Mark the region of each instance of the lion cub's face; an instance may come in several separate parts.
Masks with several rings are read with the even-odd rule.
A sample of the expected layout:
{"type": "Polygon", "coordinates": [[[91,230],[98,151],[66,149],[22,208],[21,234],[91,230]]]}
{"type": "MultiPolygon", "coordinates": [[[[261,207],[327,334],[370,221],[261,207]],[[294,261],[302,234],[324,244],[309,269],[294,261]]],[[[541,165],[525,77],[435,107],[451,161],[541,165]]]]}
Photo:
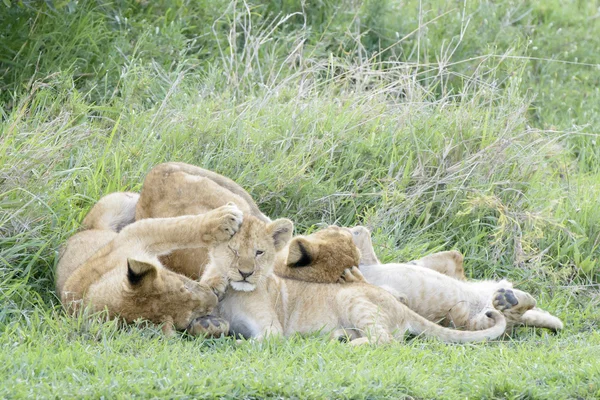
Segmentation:
{"type": "Polygon", "coordinates": [[[209,287],[198,282],[160,267],[153,260],[144,261],[128,259],[127,285],[122,305],[126,314],[128,310],[132,311],[136,318],[142,317],[156,323],[169,323],[179,330],[186,330],[196,318],[210,314],[217,304],[218,300],[216,296],[209,287]]]}
{"type": "Polygon", "coordinates": [[[293,232],[293,223],[287,219],[279,219],[269,223],[264,222],[250,215],[244,215],[244,220],[239,231],[226,243],[221,244],[212,249],[210,254],[211,260],[218,260],[219,264],[229,266],[226,272],[229,281],[232,288],[239,291],[252,291],[272,272],[275,261],[276,253],[284,247],[290,240],[293,232]]]}
{"type": "Polygon", "coordinates": [[[290,242],[286,265],[276,269],[276,274],[282,277],[310,282],[325,283],[336,283],[346,269],[358,265],[360,258],[360,253],[353,241],[352,234],[349,229],[335,226],[330,226],[307,236],[297,236],[290,242]]]}

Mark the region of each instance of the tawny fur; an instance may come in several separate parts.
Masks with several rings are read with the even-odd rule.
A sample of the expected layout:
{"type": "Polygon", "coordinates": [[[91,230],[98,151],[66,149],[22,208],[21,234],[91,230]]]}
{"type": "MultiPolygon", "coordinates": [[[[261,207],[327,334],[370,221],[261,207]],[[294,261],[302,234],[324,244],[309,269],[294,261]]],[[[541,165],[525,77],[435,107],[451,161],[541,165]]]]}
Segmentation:
{"type": "Polygon", "coordinates": [[[206,330],[195,324],[198,318],[210,313],[217,304],[217,298],[209,287],[165,269],[158,260],[158,256],[177,249],[215,246],[228,241],[238,230],[242,220],[242,213],[234,204],[221,207],[203,215],[145,220],[133,223],[133,206],[137,201],[137,195],[130,193],[114,193],[101,199],[88,214],[83,224],[86,229],[70,238],[65,245],[57,266],[57,291],[65,308],[70,312],[76,312],[84,306],[89,307],[94,311],[106,310],[110,318],[119,318],[129,323],[140,318],[162,325],[165,332],[170,333],[173,328],[198,333],[206,330]],[[121,226],[126,226],[119,232],[115,231],[121,226]]]}
{"type": "MultiPolygon", "coordinates": [[[[404,298],[409,307],[428,319],[448,325],[472,330],[488,328],[491,323],[485,314],[488,310],[495,308],[502,312],[507,320],[507,327],[522,325],[541,327],[555,331],[563,328],[563,324],[558,318],[536,307],[536,300],[529,294],[514,288],[512,284],[506,280],[494,281],[464,281],[463,255],[456,251],[448,251],[434,254],[412,262],[403,264],[380,264],[374,252],[369,232],[366,228],[359,226],[351,229],[354,240],[362,255],[360,270],[368,282],[386,288],[396,295],[404,298]],[[375,260],[376,264],[368,264],[375,260]]],[[[352,275],[345,280],[352,281],[352,275]]]]}
{"type": "Polygon", "coordinates": [[[272,222],[250,204],[245,205],[240,202],[249,198],[239,186],[224,186],[197,167],[168,163],[154,168],[145,180],[136,217],[159,217],[203,213],[237,197],[237,204],[246,213],[240,231],[227,243],[214,247],[210,254],[188,251],[163,259],[168,267],[192,277],[201,276],[201,281],[210,285],[216,293],[225,294],[218,311],[232,323],[232,331],[250,337],[262,337],[272,334],[285,334],[346,329],[351,331],[363,341],[370,335],[378,342],[390,341],[393,330],[398,330],[402,335],[407,329],[414,333],[425,332],[448,341],[478,341],[496,337],[503,332],[505,320],[498,312],[491,312],[489,319],[498,323],[492,329],[475,333],[446,330],[414,314],[384,290],[367,284],[347,285],[325,285],[280,278],[272,273],[276,264],[279,272],[289,265],[300,270],[298,254],[293,252],[306,238],[312,262],[326,262],[336,265],[341,261],[346,262],[346,254],[340,254],[334,248],[340,239],[353,248],[349,262],[356,264],[358,254],[348,232],[333,228],[339,235],[337,239],[322,232],[312,237],[302,237],[290,243],[291,253],[284,247],[291,237],[293,226],[290,220],[281,219],[272,222]]]}
{"type": "MultiPolygon", "coordinates": [[[[240,210],[246,215],[251,215],[266,222],[271,220],[260,211],[248,193],[232,180],[209,170],[183,163],[170,162],[157,165],[146,176],[135,213],[135,220],[141,220],[147,218],[161,218],[185,215],[195,215],[204,213],[231,202],[237,205],[240,210]]],[[[176,250],[159,258],[162,262],[175,272],[182,274],[198,281],[209,261],[207,248],[195,248],[197,249],[176,250]]]]}
{"type": "MultiPolygon", "coordinates": [[[[458,251],[451,250],[435,253],[420,259],[408,262],[407,264],[416,265],[433,270],[445,275],[461,280],[466,280],[463,265],[464,256],[458,251]]],[[[381,264],[373,249],[370,232],[365,226],[356,226],[352,228],[346,228],[352,233],[354,242],[361,252],[360,266],[369,265],[381,264]]]]}
{"type": "Polygon", "coordinates": [[[278,219],[272,222],[265,222],[251,215],[246,215],[239,231],[229,242],[211,248],[209,255],[209,261],[200,281],[211,287],[216,293],[223,294],[229,285],[236,291],[252,291],[263,284],[265,279],[270,275],[277,260],[279,251],[284,248],[291,238],[293,231],[293,223],[287,219],[278,219]]]}
{"type": "Polygon", "coordinates": [[[344,228],[332,226],[310,235],[310,240],[304,236],[295,236],[288,246],[286,259],[281,258],[274,268],[274,273],[282,278],[293,279],[309,282],[324,283],[336,283],[341,279],[346,269],[358,266],[361,258],[361,254],[353,242],[351,234],[344,228]]]}
{"type": "MultiPolygon", "coordinates": [[[[270,335],[282,335],[287,336],[297,333],[303,334],[320,332],[349,333],[354,345],[368,342],[383,343],[391,341],[395,337],[401,340],[405,332],[430,336],[448,342],[468,342],[494,339],[504,332],[506,325],[504,317],[497,311],[491,310],[487,313],[492,325],[489,329],[473,332],[457,331],[441,327],[416,314],[383,289],[370,284],[361,282],[346,285],[305,282],[299,280],[282,278],[263,268],[253,291],[239,291],[229,287],[218,307],[220,315],[229,321],[232,331],[245,337],[260,338],[270,335]]],[[[324,270],[337,265],[337,258],[329,256],[339,250],[339,243],[343,242],[354,247],[350,234],[338,228],[328,228],[315,234],[301,237],[305,246],[303,252],[307,253],[316,268],[324,270]]],[[[292,265],[297,257],[292,250],[288,256],[292,260],[284,261],[284,265],[292,265]]],[[[260,223],[266,229],[266,223],[258,221],[252,229],[260,232],[260,223]]],[[[293,248],[293,239],[288,248],[293,248]]],[[[228,263],[219,263],[223,268],[228,263]]]]}

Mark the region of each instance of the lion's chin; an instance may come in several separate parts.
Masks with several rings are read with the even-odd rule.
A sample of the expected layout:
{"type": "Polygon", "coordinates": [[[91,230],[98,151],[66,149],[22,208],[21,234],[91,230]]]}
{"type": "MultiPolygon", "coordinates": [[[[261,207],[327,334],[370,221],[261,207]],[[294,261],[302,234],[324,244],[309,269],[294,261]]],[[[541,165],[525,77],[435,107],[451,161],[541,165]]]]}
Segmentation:
{"type": "Polygon", "coordinates": [[[233,289],[237,291],[242,291],[249,292],[255,290],[256,286],[255,284],[252,284],[248,282],[231,281],[230,284],[233,289]]]}

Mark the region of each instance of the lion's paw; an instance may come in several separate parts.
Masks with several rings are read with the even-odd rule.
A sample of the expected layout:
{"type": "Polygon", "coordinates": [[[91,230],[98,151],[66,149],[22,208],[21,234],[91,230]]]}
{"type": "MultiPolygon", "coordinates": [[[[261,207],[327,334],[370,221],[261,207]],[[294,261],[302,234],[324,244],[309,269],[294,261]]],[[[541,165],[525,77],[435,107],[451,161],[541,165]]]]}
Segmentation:
{"type": "Polygon", "coordinates": [[[199,335],[203,335],[209,337],[219,337],[228,334],[229,330],[229,323],[225,320],[221,318],[211,315],[207,315],[194,319],[190,324],[186,331],[190,334],[195,336],[199,335]]]}
{"type": "Polygon", "coordinates": [[[366,280],[360,271],[356,266],[353,267],[345,269],[341,276],[338,280],[338,283],[347,283],[366,282],[366,280]]]}
{"type": "Polygon", "coordinates": [[[518,300],[514,293],[511,289],[506,289],[502,288],[497,290],[494,294],[492,303],[494,308],[502,312],[510,309],[514,307],[519,304],[518,300]]]}
{"type": "Polygon", "coordinates": [[[216,276],[206,278],[201,280],[201,284],[203,284],[209,287],[217,297],[220,302],[222,300],[226,290],[229,283],[228,279],[222,275],[214,275],[216,276]]]}
{"type": "Polygon", "coordinates": [[[234,234],[238,232],[243,221],[243,216],[242,211],[233,203],[231,202],[226,205],[213,210],[206,214],[205,213],[207,227],[207,231],[205,237],[205,241],[212,243],[219,243],[229,241],[234,234]]]}

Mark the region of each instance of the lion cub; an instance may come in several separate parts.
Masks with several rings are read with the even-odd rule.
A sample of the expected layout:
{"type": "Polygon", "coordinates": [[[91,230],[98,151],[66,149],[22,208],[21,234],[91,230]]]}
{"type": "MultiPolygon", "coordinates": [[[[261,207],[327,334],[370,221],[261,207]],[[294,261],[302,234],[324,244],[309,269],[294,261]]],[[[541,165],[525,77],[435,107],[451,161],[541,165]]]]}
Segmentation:
{"type": "Polygon", "coordinates": [[[475,333],[446,330],[419,317],[401,305],[386,291],[368,284],[354,285],[325,285],[280,278],[273,274],[273,269],[285,276],[287,266],[294,264],[297,272],[306,260],[301,260],[307,249],[312,264],[317,260],[325,265],[350,263],[356,265],[359,255],[349,233],[325,231],[306,237],[306,241],[296,238],[285,248],[292,236],[293,224],[288,219],[271,220],[261,213],[249,194],[232,180],[215,173],[189,164],[177,163],[165,163],[154,167],[146,177],[136,211],[136,219],[141,222],[145,218],[168,217],[205,213],[230,201],[235,203],[244,213],[244,221],[240,229],[229,242],[217,245],[209,252],[204,248],[179,250],[161,258],[162,262],[172,270],[207,284],[223,298],[218,307],[221,314],[230,321],[233,332],[249,337],[260,338],[270,334],[282,334],[303,333],[342,328],[355,329],[356,337],[362,339],[369,334],[377,341],[390,341],[392,331],[428,332],[448,341],[471,341],[497,337],[504,329],[505,320],[498,312],[491,312],[489,317],[498,323],[492,329],[475,333]],[[337,248],[337,239],[343,239],[342,246],[337,248]]]}
{"type": "Polygon", "coordinates": [[[140,318],[163,325],[163,330],[167,335],[175,329],[186,330],[193,334],[200,333],[219,334],[227,330],[226,324],[221,324],[213,318],[197,319],[210,313],[217,304],[217,298],[208,287],[164,268],[157,257],[177,249],[217,246],[228,241],[239,229],[242,219],[242,212],[234,205],[224,206],[202,215],[155,219],[133,222],[138,195],[131,193],[113,193],[102,198],[87,215],[83,223],[85,230],[73,236],[66,242],[57,265],[56,280],[57,292],[65,309],[73,314],[83,306],[89,306],[95,311],[107,310],[110,318],[120,318],[129,323],[140,318]]]}
{"type": "MultiPolygon", "coordinates": [[[[432,321],[438,321],[444,324],[474,330],[488,328],[491,323],[485,314],[489,309],[498,309],[506,318],[508,327],[523,325],[545,328],[555,331],[563,329],[563,323],[556,317],[541,309],[537,308],[535,299],[529,294],[514,288],[512,284],[506,280],[494,281],[464,281],[463,256],[457,251],[448,251],[434,254],[409,263],[380,264],[374,252],[369,231],[364,227],[358,226],[349,230],[362,255],[360,265],[362,276],[354,271],[346,271],[343,275],[346,282],[366,280],[403,297],[407,305],[419,314],[432,321]]],[[[331,275],[328,281],[333,281],[336,277],[331,275]]]]}
{"type": "MultiPolygon", "coordinates": [[[[219,262],[220,277],[233,283],[233,287],[228,287],[218,307],[220,315],[229,321],[233,333],[246,337],[259,338],[274,334],[287,336],[297,333],[333,332],[333,337],[348,333],[354,345],[369,342],[382,343],[389,342],[395,337],[402,338],[406,331],[415,334],[424,334],[448,342],[470,342],[496,338],[504,332],[506,325],[504,317],[495,310],[490,310],[487,315],[491,322],[489,329],[471,332],[451,330],[435,324],[416,314],[383,289],[370,284],[361,282],[345,285],[315,283],[281,277],[272,273],[273,265],[268,269],[264,267],[260,270],[260,278],[255,281],[252,290],[233,290],[240,281],[232,281],[229,277],[239,278],[238,265],[219,262]]],[[[359,260],[359,255],[348,231],[334,226],[307,236],[293,238],[286,251],[282,252],[275,268],[280,273],[286,276],[294,276],[294,271],[286,271],[286,268],[298,271],[303,268],[326,269],[345,261],[354,266],[359,260]]],[[[252,217],[246,217],[238,235],[248,228],[248,235],[252,236],[267,228],[266,223],[252,217]],[[251,226],[246,226],[249,220],[253,221],[251,226]]],[[[217,280],[212,281],[222,287],[224,282],[217,280]]],[[[235,260],[234,250],[229,260],[235,260]]]]}

